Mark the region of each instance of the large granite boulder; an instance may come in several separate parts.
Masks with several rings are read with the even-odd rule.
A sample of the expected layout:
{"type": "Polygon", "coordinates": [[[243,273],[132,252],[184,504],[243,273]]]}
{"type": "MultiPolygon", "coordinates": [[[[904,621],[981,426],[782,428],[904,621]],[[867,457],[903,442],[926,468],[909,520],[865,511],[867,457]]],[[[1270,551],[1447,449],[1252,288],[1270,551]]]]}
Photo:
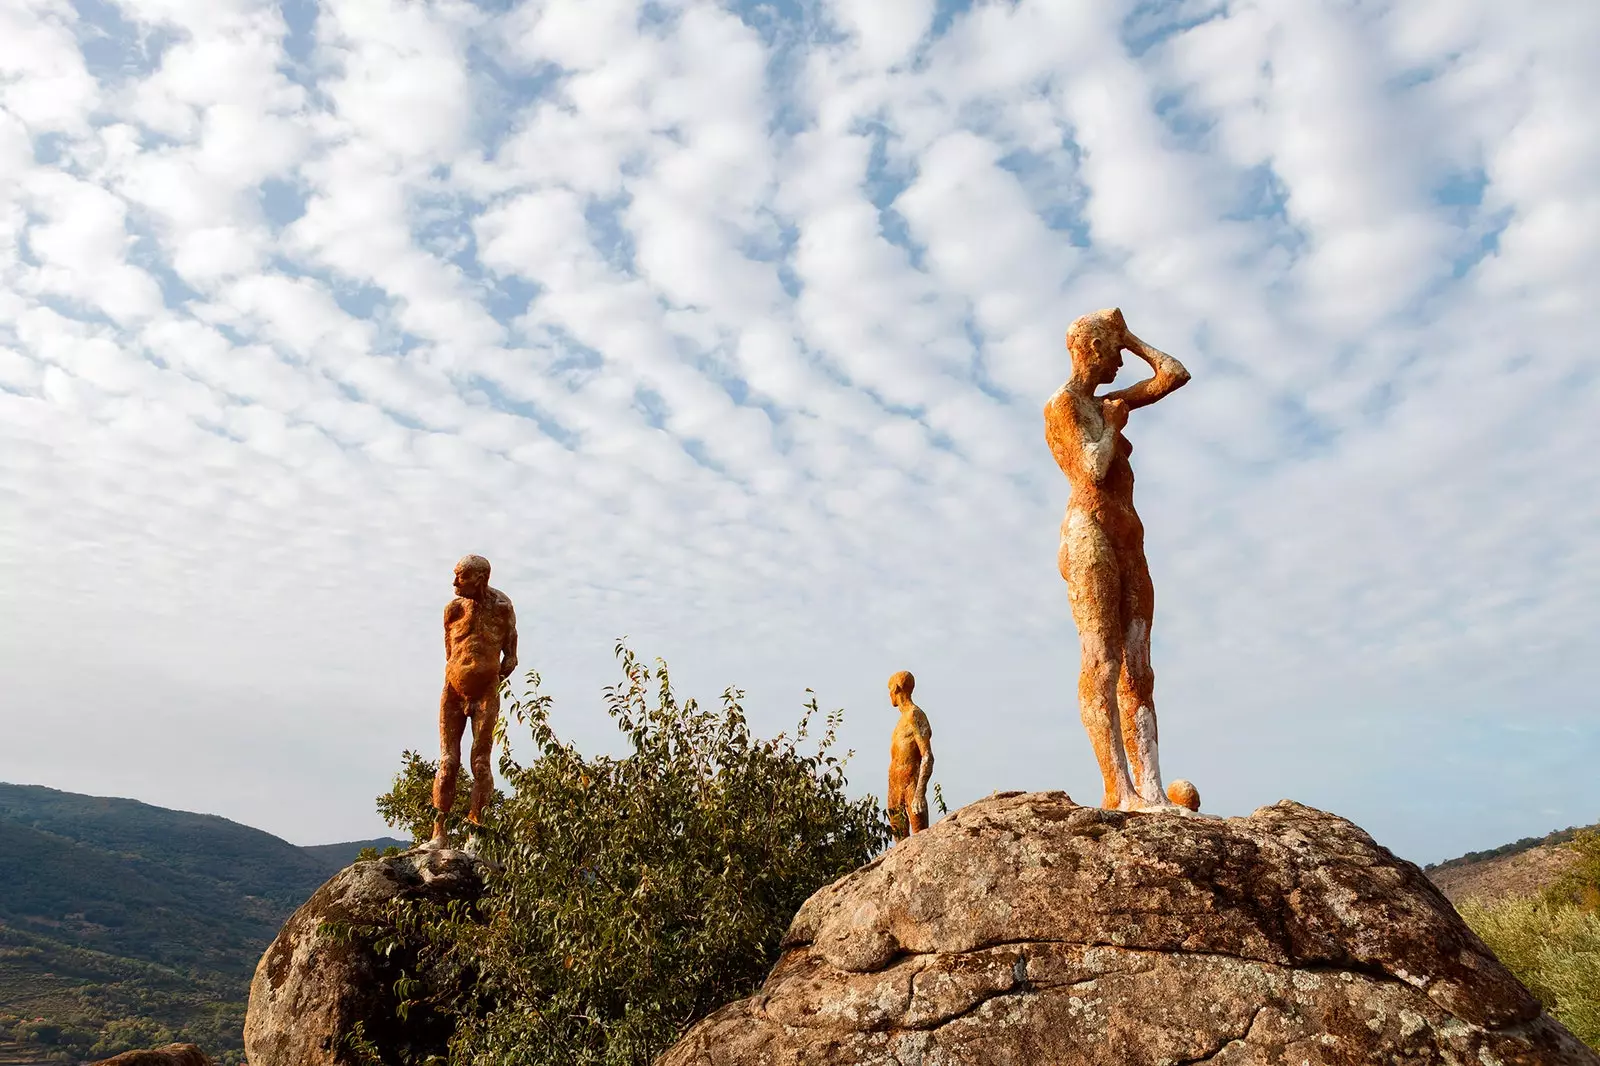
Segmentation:
{"type": "Polygon", "coordinates": [[[128,1051],[97,1062],[91,1066],[214,1066],[213,1062],[196,1044],[174,1043],[153,1049],[128,1051]]]}
{"type": "Polygon", "coordinates": [[[1600,1065],[1498,962],[1415,865],[1398,859],[1345,819],[1287,801],[1229,820],[1187,813],[1123,813],[1076,805],[1063,793],[1002,793],[964,808],[809,898],[785,935],[782,956],[759,993],[704,1018],[657,1066],[967,1066],[1341,1064],[1600,1065]]]}
{"type": "MultiPolygon", "coordinates": [[[[483,892],[482,864],[459,851],[416,853],[357,862],[331,878],[293,914],[258,963],[251,986],[244,1032],[245,1053],[251,1066],[357,1066],[375,1053],[384,1061],[420,1061],[430,1054],[444,1054],[451,1033],[448,1020],[426,1011],[412,1011],[404,1021],[398,1017],[394,985],[404,969],[410,970],[415,957],[402,942],[399,949],[382,953],[373,949],[391,930],[391,903],[406,900],[424,900],[444,905],[456,899],[474,904],[483,892]]],[[[412,977],[440,980],[440,974],[412,973],[412,977]]]]}

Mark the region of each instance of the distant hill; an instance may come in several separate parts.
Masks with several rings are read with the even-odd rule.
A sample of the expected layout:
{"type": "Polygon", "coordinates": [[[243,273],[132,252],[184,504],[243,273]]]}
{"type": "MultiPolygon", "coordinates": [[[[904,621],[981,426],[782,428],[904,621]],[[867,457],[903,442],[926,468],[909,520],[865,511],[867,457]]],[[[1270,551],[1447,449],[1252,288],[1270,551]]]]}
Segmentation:
{"type": "Polygon", "coordinates": [[[1587,827],[1571,827],[1538,837],[1529,837],[1492,849],[1474,852],[1425,868],[1427,874],[1451,902],[1458,904],[1469,898],[1491,903],[1508,897],[1535,895],[1567,870],[1573,860],[1572,853],[1562,846],[1584,828],[1600,829],[1598,824],[1587,827]]]}
{"type": "Polygon", "coordinates": [[[410,842],[390,837],[383,837],[366,840],[320,845],[304,846],[299,850],[320,857],[331,866],[329,876],[355,861],[361,851],[370,848],[381,852],[388,847],[410,848],[410,842]]]}
{"type": "Polygon", "coordinates": [[[28,1062],[27,1053],[51,1050],[73,1056],[164,1042],[157,1037],[184,1036],[216,1053],[239,1049],[244,1002],[254,965],[287,916],[325,880],[353,860],[362,848],[406,844],[390,838],[300,848],[267,833],[219,817],[169,810],[132,800],[91,797],[44,788],[0,783],[0,1002],[0,1062],[28,1062]]]}

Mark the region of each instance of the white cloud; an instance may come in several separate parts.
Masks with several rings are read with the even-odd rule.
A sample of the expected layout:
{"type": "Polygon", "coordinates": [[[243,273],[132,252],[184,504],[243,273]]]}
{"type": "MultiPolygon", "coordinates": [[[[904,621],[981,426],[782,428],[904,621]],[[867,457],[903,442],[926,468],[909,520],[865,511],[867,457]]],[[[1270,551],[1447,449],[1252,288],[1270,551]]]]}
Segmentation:
{"type": "Polygon", "coordinates": [[[1117,304],[1141,336],[1185,360],[1195,382],[1129,428],[1160,603],[1155,632],[1164,751],[1225,812],[1291,795],[1346,812],[1420,860],[1592,817],[1598,793],[1497,766],[1502,751],[1600,752],[1581,716],[1597,679],[1584,647],[1600,602],[1600,388],[1591,363],[1600,231],[1600,79],[1580,45],[1600,33],[1600,9],[1577,0],[1528,11],[1442,0],[1386,5],[979,3],[941,19],[936,4],[833,4],[804,24],[712,2],[525,1],[499,13],[461,1],[326,0],[308,31],[256,0],[126,0],[116,20],[43,0],[0,10],[0,558],[7,706],[0,776],[215,810],[303,839],[365,835],[400,746],[431,746],[440,608],[455,557],[483,552],[520,608],[525,654],[562,698],[562,726],[588,745],[610,743],[594,702],[616,634],[667,657],[699,696],[744,684],[762,729],[777,730],[807,684],[847,707],[859,786],[878,788],[890,671],[915,669],[941,745],[940,778],[956,800],[1004,787],[1096,787],[1074,705],[1075,642],[1053,554],[1066,485],[1042,444],[1041,403],[1069,372],[1061,335],[1077,313],[1117,304]],[[70,759],[38,724],[59,676],[90,692],[70,759]],[[1428,796],[1459,794],[1474,781],[1472,816],[1428,796]],[[174,734],[196,772],[169,773],[174,734]]]}
{"type": "Polygon", "coordinates": [[[859,4],[834,1],[828,5],[828,10],[836,21],[849,32],[861,61],[868,66],[881,68],[900,63],[927,32],[935,14],[934,0],[911,0],[896,4],[859,4]]]}
{"type": "Polygon", "coordinates": [[[73,36],[77,17],[72,5],[64,0],[23,0],[0,11],[0,106],[37,133],[60,132],[80,133],[87,128],[88,117],[100,99],[96,84],[88,73],[73,36]]]}

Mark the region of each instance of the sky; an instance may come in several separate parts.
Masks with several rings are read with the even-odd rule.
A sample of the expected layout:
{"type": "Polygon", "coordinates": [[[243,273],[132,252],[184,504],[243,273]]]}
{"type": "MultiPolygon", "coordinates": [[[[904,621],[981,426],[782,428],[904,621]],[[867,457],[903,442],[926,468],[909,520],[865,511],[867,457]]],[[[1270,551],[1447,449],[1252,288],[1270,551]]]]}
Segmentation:
{"type": "Polygon", "coordinates": [[[1589,0],[1086,2],[579,0],[5,0],[0,18],[0,778],[220,814],[307,844],[385,833],[373,807],[408,748],[435,753],[443,609],[457,557],[479,552],[518,611],[523,666],[540,670],[561,732],[589,751],[619,750],[602,702],[617,639],[668,662],[680,691],[708,702],[737,685],[759,733],[792,727],[808,695],[844,711],[852,790],[883,795],[893,671],[911,669],[934,732],[936,778],[952,808],[997,790],[1059,788],[1096,803],[1100,778],[1076,709],[1077,644],[1055,550],[1068,486],[1043,442],[1042,404],[1070,373],[1062,336],[1077,314],[1118,305],[1138,335],[1186,363],[1193,382],[1128,425],[1156,597],[1154,660],[1164,774],[1194,780],[1209,811],[1234,816],[1287,797],[1342,814],[1418,863],[1600,819],[1600,394],[1594,337],[1600,332],[1600,6],[1589,0]]]}

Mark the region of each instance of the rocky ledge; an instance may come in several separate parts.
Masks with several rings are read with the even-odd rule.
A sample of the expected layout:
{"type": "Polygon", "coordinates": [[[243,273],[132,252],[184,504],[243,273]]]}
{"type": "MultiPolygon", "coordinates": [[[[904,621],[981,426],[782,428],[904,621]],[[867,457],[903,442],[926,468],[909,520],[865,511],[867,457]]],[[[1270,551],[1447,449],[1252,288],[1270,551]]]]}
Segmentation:
{"type": "MultiPolygon", "coordinates": [[[[383,1061],[423,1061],[431,1054],[443,1055],[450,1033],[449,1022],[414,1011],[405,1023],[398,1017],[394,983],[411,960],[406,949],[377,953],[372,944],[392,931],[390,905],[396,900],[475,903],[484,889],[481,863],[460,851],[420,852],[358,862],[336,874],[293,914],[258,963],[252,982],[244,1032],[245,1053],[251,1066],[355,1066],[375,1055],[383,1061]]],[[[434,981],[459,979],[460,975],[415,974],[434,981]]]]}
{"type": "Polygon", "coordinates": [[[1076,805],[1065,793],[1003,793],[968,806],[810,897],[785,935],[782,955],[759,994],[709,1015],[658,1061],[658,1066],[1075,1066],[1079,1064],[1431,1064],[1600,1066],[1600,1059],[1556,1023],[1493,956],[1416,866],[1397,858],[1343,818],[1286,801],[1233,820],[1181,813],[1123,813],[1076,805]]]}

